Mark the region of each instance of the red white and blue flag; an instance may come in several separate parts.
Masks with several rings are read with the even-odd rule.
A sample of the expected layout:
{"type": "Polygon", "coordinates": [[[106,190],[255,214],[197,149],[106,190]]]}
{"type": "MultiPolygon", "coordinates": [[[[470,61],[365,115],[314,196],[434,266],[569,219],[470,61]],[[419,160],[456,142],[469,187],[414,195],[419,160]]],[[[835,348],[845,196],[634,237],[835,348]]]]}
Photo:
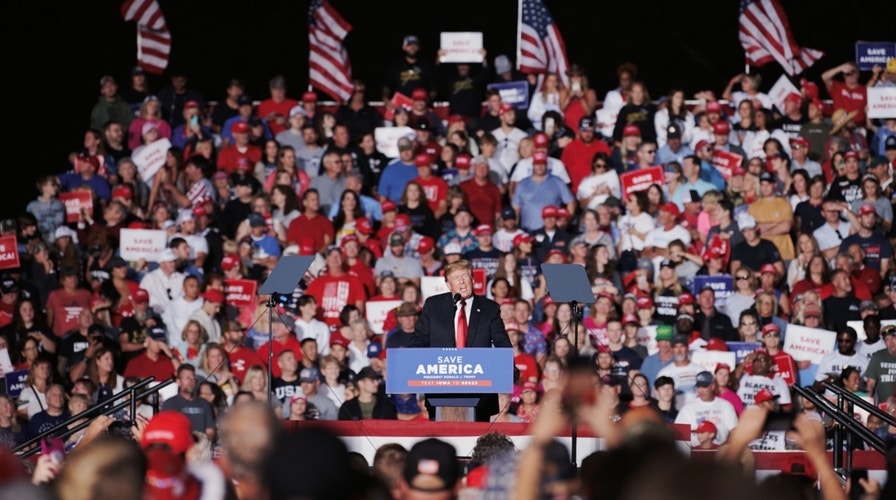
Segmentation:
{"type": "Polygon", "coordinates": [[[171,35],[158,2],[154,0],[127,0],[121,7],[120,11],[125,21],[134,21],[138,24],[137,51],[137,62],[147,71],[154,74],[161,74],[167,66],[171,47],[171,35]]]}
{"type": "Polygon", "coordinates": [[[569,67],[566,55],[565,43],[553,19],[542,0],[521,0],[520,11],[521,18],[518,47],[519,53],[519,70],[525,73],[556,73],[564,84],[568,84],[567,71],[569,67]]]}
{"type": "Polygon", "coordinates": [[[326,0],[312,0],[309,9],[309,83],[338,101],[345,102],[350,98],[353,90],[350,61],[342,42],[352,28],[326,0]]]}
{"type": "Polygon", "coordinates": [[[822,51],[799,47],[792,36],[787,16],[777,0],[741,0],[739,19],[739,39],[745,51],[747,64],[759,67],[773,61],[778,62],[789,76],[800,74],[824,55],[822,51]]]}

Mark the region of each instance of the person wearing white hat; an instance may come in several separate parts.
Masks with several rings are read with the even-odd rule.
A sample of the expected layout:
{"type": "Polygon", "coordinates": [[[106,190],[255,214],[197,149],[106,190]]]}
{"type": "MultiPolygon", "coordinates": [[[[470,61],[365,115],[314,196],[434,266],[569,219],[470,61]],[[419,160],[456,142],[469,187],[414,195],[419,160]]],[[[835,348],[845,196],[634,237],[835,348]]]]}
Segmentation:
{"type": "Polygon", "coordinates": [[[743,265],[753,269],[759,269],[765,264],[773,264],[778,271],[778,275],[784,275],[784,266],[779,252],[775,244],[760,237],[760,231],[755,218],[747,213],[742,213],[737,216],[737,223],[744,237],[744,241],[736,245],[732,248],[730,268],[730,272],[733,276],[743,265]]]}
{"type": "Polygon", "coordinates": [[[184,275],[176,270],[177,264],[177,257],[172,249],[166,247],[157,258],[158,267],[145,275],[140,283],[140,287],[148,291],[150,298],[150,305],[157,314],[162,315],[170,302],[175,298],[182,296],[183,290],[184,275]]]}

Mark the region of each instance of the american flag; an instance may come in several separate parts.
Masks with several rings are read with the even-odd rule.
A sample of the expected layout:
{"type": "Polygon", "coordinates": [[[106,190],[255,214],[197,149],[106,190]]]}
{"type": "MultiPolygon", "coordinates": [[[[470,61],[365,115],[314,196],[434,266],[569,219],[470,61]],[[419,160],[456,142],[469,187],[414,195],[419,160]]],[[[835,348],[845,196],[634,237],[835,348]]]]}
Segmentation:
{"type": "Polygon", "coordinates": [[[171,47],[171,35],[157,0],[127,0],[121,7],[121,13],[125,21],[136,21],[138,25],[137,52],[138,63],[147,71],[156,74],[161,74],[167,66],[171,47]]]}
{"type": "Polygon", "coordinates": [[[568,84],[568,78],[566,74],[568,67],[568,63],[565,52],[565,43],[553,19],[541,0],[521,0],[521,18],[519,40],[519,62],[520,70],[525,73],[556,73],[564,84],[568,84]]]}
{"type": "Polygon", "coordinates": [[[312,0],[309,9],[309,83],[339,101],[347,101],[351,96],[353,89],[350,60],[342,42],[352,28],[326,0],[312,0]]]}
{"type": "Polygon", "coordinates": [[[787,17],[777,0],[741,0],[739,19],[739,39],[745,51],[747,63],[756,66],[761,66],[776,60],[789,76],[797,75],[812,65],[825,54],[821,51],[799,47],[792,36],[787,17]]]}

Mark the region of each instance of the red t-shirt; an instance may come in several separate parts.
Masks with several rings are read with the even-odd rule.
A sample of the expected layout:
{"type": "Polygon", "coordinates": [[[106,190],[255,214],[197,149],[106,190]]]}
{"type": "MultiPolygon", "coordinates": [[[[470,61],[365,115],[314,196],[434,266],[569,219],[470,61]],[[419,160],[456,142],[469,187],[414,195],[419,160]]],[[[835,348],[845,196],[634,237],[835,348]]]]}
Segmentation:
{"type": "Polygon", "coordinates": [[[419,183],[423,188],[424,194],[428,202],[429,207],[434,213],[438,210],[439,202],[447,199],[448,184],[442,179],[431,175],[429,179],[424,179],[418,176],[414,181],[419,183]]]}
{"type": "Polygon", "coordinates": [[[373,275],[373,270],[362,261],[358,259],[354,264],[349,266],[348,273],[358,278],[362,283],[364,285],[367,296],[372,296],[376,291],[376,287],[373,275]]]}
{"type": "MultiPolygon", "coordinates": [[[[301,345],[294,336],[290,336],[284,344],[274,339],[272,373],[273,377],[280,377],[281,371],[277,362],[278,356],[283,352],[290,349],[296,355],[297,360],[301,361],[302,357],[301,345]]],[[[262,361],[261,365],[267,367],[270,343],[266,343],[257,349],[257,357],[262,361]]]]}
{"type": "MultiPolygon", "coordinates": [[[[259,103],[254,113],[259,117],[267,120],[268,115],[272,113],[278,114],[288,119],[290,110],[299,104],[298,101],[287,98],[278,103],[269,98],[259,103]]],[[[273,120],[268,120],[267,122],[273,136],[286,129],[288,127],[279,125],[273,120]]]]}
{"type": "Polygon", "coordinates": [[[587,144],[580,139],[576,139],[567,145],[564,149],[560,159],[566,168],[570,178],[571,190],[575,197],[580,182],[592,172],[592,160],[595,154],[599,152],[603,152],[609,156],[611,153],[609,146],[603,141],[596,139],[587,144]]]}
{"type": "Polygon", "coordinates": [[[530,380],[539,381],[539,368],[535,358],[525,353],[521,353],[514,356],[514,365],[520,372],[520,385],[525,382],[530,380]]]}
{"type": "Polygon", "coordinates": [[[495,225],[496,214],[500,213],[502,206],[502,197],[499,189],[494,183],[488,182],[484,185],[479,185],[475,179],[469,179],[459,184],[465,196],[467,206],[480,224],[495,225]]]}
{"type": "MultiPolygon", "coordinates": [[[[228,356],[230,363],[230,370],[241,384],[245,374],[251,366],[256,365],[266,366],[266,360],[263,361],[252,349],[242,346],[238,346],[228,352],[228,356]]],[[[296,355],[301,356],[300,352],[296,355]]]]}
{"type": "Polygon", "coordinates": [[[334,240],[335,233],[332,223],[327,217],[320,215],[316,215],[310,218],[304,213],[292,221],[287,230],[287,244],[298,244],[302,237],[308,236],[314,238],[314,247],[315,251],[320,250],[323,246],[325,242],[325,236],[330,236],[330,242],[334,240]]]}
{"type": "Polygon", "coordinates": [[[262,154],[261,149],[254,145],[249,144],[244,151],[240,151],[236,145],[229,146],[220,151],[217,160],[217,168],[229,174],[231,174],[239,170],[250,172],[254,171],[255,165],[261,160],[262,154]]]}
{"type": "Polygon", "coordinates": [[[78,326],[78,318],[82,309],[90,307],[91,299],[91,294],[88,290],[82,289],[77,289],[73,294],[69,294],[63,289],[58,289],[53,291],[49,294],[46,306],[47,311],[53,311],[53,324],[50,326],[57,337],[61,337],[71,330],[78,326]]]}
{"type": "Polygon", "coordinates": [[[858,112],[853,121],[860,126],[863,126],[866,120],[866,115],[865,111],[867,100],[867,90],[865,86],[857,84],[854,88],[849,88],[845,83],[838,81],[833,81],[829,92],[833,101],[833,105],[834,109],[843,109],[848,112],[856,110],[858,112]]]}
{"type": "Polygon", "coordinates": [[[347,274],[342,276],[335,277],[326,274],[318,277],[310,284],[305,293],[314,297],[318,306],[318,318],[331,326],[340,327],[339,315],[346,305],[355,305],[366,300],[367,296],[364,290],[364,286],[358,278],[347,274]]]}
{"type": "Polygon", "coordinates": [[[129,361],[123,375],[125,377],[138,377],[142,379],[152,376],[157,381],[164,381],[174,376],[175,372],[171,359],[163,354],[159,355],[158,359],[154,361],[148,357],[147,353],[144,350],[141,354],[129,361]]]}

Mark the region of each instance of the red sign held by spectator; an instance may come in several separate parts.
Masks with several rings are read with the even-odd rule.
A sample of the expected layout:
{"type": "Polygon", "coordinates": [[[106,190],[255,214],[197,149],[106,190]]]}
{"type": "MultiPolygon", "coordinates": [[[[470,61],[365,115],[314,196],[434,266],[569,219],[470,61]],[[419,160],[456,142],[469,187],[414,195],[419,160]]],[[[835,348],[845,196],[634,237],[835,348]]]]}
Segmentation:
{"type": "Polygon", "coordinates": [[[17,243],[17,239],[15,235],[0,237],[0,269],[6,269],[20,267],[17,243]]]}
{"type": "Polygon", "coordinates": [[[619,176],[622,189],[623,196],[626,197],[634,192],[643,191],[648,189],[650,185],[654,184],[665,185],[663,170],[661,166],[652,167],[624,173],[619,176]]]}

